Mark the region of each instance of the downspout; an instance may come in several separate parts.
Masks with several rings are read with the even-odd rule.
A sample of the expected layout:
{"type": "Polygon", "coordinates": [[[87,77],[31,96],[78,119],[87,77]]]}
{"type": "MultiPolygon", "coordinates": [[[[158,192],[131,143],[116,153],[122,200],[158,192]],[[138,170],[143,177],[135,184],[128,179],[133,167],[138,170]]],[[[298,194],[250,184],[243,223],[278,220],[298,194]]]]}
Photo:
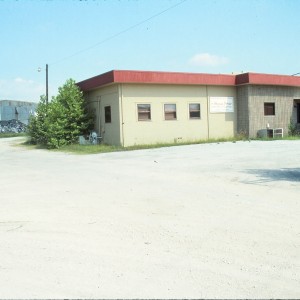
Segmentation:
{"type": "Polygon", "coordinates": [[[207,105],[207,128],[208,140],[210,137],[210,131],[209,116],[209,104],[208,91],[208,87],[206,84],[206,89],[207,105]]]}
{"type": "Polygon", "coordinates": [[[120,113],[121,117],[121,141],[122,141],[121,143],[124,148],[124,123],[123,106],[123,98],[122,89],[122,85],[120,82],[119,87],[119,91],[120,103],[121,115],[120,113]]]}
{"type": "Polygon", "coordinates": [[[101,96],[99,96],[98,99],[98,121],[99,135],[102,136],[102,140],[104,137],[103,138],[104,128],[102,128],[101,123],[101,96]]]}
{"type": "MultiPolygon", "coordinates": [[[[95,100],[91,101],[87,100],[87,107],[93,103],[96,103],[97,107],[96,111],[96,115],[97,117],[97,113],[98,111],[98,116],[99,122],[98,120],[99,129],[100,133],[99,131],[100,136],[102,134],[101,129],[101,103],[100,105],[101,100],[101,96],[99,96],[98,95],[97,100],[95,100]]],[[[95,124],[96,126],[96,123],[95,124]]]]}

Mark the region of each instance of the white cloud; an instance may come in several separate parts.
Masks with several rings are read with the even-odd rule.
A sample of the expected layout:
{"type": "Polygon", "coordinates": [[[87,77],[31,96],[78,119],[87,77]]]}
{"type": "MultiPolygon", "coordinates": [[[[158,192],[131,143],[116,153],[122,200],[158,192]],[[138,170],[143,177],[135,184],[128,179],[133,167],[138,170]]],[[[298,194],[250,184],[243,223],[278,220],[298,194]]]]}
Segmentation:
{"type": "Polygon", "coordinates": [[[14,82],[19,83],[25,82],[24,81],[24,79],[23,79],[19,77],[18,77],[14,79],[14,82]]]}
{"type": "Polygon", "coordinates": [[[201,53],[194,55],[189,61],[190,64],[196,66],[210,66],[214,67],[226,64],[229,62],[228,58],[215,55],[208,53],[201,53]]]}
{"type": "Polygon", "coordinates": [[[13,82],[18,83],[33,84],[35,82],[31,80],[27,80],[20,77],[18,77],[13,80],[15,81],[13,82]]]}
{"type": "Polygon", "coordinates": [[[40,95],[45,94],[45,86],[37,82],[19,77],[15,77],[17,78],[6,80],[0,80],[0,100],[17,100],[34,102],[38,102],[40,98],[40,95]]]}

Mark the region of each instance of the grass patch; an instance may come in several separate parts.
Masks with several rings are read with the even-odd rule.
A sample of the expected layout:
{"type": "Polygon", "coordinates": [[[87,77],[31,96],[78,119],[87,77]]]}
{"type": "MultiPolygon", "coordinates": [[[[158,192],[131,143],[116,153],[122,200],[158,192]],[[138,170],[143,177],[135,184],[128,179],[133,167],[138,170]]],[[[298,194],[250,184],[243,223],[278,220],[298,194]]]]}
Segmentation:
{"type": "Polygon", "coordinates": [[[127,146],[129,147],[116,146],[104,144],[94,145],[82,145],[76,144],[65,146],[55,150],[50,151],[59,151],[76,154],[93,154],[113,152],[122,151],[128,151],[148,149],[153,149],[158,148],[179,146],[188,145],[204,144],[213,143],[217,143],[230,142],[234,143],[238,141],[247,141],[256,140],[263,141],[286,140],[300,140],[300,136],[294,137],[295,136],[291,137],[278,138],[254,139],[250,139],[243,137],[222,138],[218,139],[200,140],[191,142],[169,143],[162,143],[141,145],[127,146]]]}
{"type": "MultiPolygon", "coordinates": [[[[74,144],[63,146],[58,149],[53,149],[49,150],[46,146],[40,145],[35,145],[30,143],[29,139],[18,145],[27,147],[29,149],[44,149],[49,151],[58,152],[62,152],[76,154],[80,155],[93,154],[107,153],[111,152],[128,151],[159,148],[168,147],[202,144],[230,142],[234,143],[238,141],[263,141],[286,140],[300,140],[300,136],[289,136],[282,138],[262,138],[250,139],[243,137],[222,138],[218,139],[201,140],[189,142],[171,143],[162,143],[141,145],[137,145],[126,147],[110,145],[105,144],[93,145],[86,145],[74,144]]],[[[17,135],[22,136],[26,137],[26,135],[17,135]]]]}
{"type": "Polygon", "coordinates": [[[223,138],[221,139],[214,139],[204,140],[200,140],[189,142],[169,143],[162,143],[152,144],[140,145],[136,145],[132,146],[124,147],[125,150],[132,150],[149,149],[166,147],[170,147],[187,145],[191,145],[202,144],[212,143],[231,142],[235,142],[239,140],[235,138],[229,138],[227,139],[223,138]]]}
{"type": "Polygon", "coordinates": [[[155,144],[137,145],[125,147],[120,146],[116,146],[104,144],[94,145],[84,145],[74,144],[61,147],[59,149],[51,150],[52,151],[59,151],[76,154],[91,154],[104,153],[122,151],[128,151],[148,149],[152,149],[166,147],[170,147],[188,145],[201,144],[210,143],[231,142],[235,142],[243,139],[231,138],[225,139],[220,139],[200,140],[191,142],[169,143],[159,143],[155,144]]]}
{"type": "Polygon", "coordinates": [[[282,138],[283,137],[279,137],[269,138],[268,137],[260,138],[253,139],[253,140],[262,141],[268,141],[283,140],[300,140],[300,136],[299,135],[297,136],[286,136],[282,138]]]}
{"type": "Polygon", "coordinates": [[[40,149],[49,150],[45,145],[37,144],[35,144],[31,143],[29,139],[28,139],[23,142],[17,145],[18,146],[24,146],[29,149],[33,150],[36,149],[40,149]]]}
{"type": "Polygon", "coordinates": [[[49,151],[60,151],[69,153],[80,154],[91,154],[104,153],[120,151],[124,151],[125,148],[120,146],[116,146],[103,144],[95,145],[86,145],[73,144],[69,145],[63,146],[58,149],[54,149],[49,151]]]}
{"type": "Polygon", "coordinates": [[[300,135],[297,135],[293,136],[289,136],[282,138],[285,140],[300,140],[300,135]]]}
{"type": "Polygon", "coordinates": [[[0,133],[0,138],[4,138],[15,137],[24,137],[28,135],[25,133],[0,133]]]}

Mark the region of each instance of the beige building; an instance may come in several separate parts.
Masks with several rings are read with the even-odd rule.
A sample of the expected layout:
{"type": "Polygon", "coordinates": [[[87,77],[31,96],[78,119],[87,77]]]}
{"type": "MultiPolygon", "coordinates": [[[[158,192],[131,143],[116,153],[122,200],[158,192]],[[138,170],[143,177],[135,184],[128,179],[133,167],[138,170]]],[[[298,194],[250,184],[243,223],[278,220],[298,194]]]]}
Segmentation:
{"type": "Polygon", "coordinates": [[[257,136],[261,130],[281,128],[286,135],[291,117],[295,123],[300,123],[300,78],[294,76],[274,75],[247,73],[235,75],[134,71],[111,71],[78,83],[78,85],[83,91],[89,107],[95,114],[95,129],[102,137],[104,143],[125,146],[144,144],[187,142],[217,138],[234,137],[239,131],[251,137],[257,136]]]}

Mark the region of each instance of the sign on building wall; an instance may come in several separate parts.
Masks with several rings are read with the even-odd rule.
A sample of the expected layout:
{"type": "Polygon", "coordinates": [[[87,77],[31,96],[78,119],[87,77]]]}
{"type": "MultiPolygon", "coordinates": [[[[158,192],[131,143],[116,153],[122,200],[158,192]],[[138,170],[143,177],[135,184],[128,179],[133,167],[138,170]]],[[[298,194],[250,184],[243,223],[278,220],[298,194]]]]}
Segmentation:
{"type": "Polygon", "coordinates": [[[234,97],[210,97],[210,113],[230,113],[234,112],[234,97]]]}

